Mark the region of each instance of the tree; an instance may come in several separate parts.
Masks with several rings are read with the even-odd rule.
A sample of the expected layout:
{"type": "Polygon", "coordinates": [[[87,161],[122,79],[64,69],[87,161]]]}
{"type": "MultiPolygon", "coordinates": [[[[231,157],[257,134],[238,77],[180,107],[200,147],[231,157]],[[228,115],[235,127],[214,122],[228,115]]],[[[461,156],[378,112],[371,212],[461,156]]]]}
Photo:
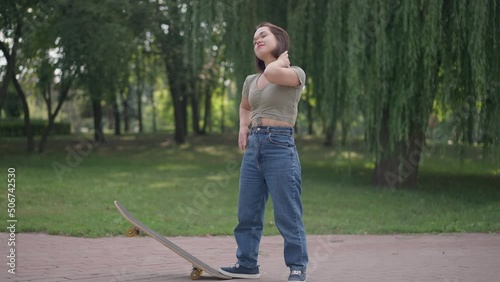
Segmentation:
{"type": "MultiPolygon", "coordinates": [[[[495,73],[498,63],[485,61],[485,58],[499,58],[493,51],[499,47],[494,43],[498,34],[485,32],[496,30],[497,23],[491,19],[498,16],[498,8],[494,1],[485,1],[480,3],[472,1],[448,1],[373,1],[366,5],[360,5],[350,12],[355,27],[370,27],[370,33],[364,34],[360,45],[352,44],[359,49],[353,65],[356,75],[350,84],[358,84],[362,86],[362,91],[359,96],[367,126],[367,135],[376,156],[376,165],[372,179],[374,186],[417,187],[420,160],[425,147],[427,123],[437,98],[450,107],[450,117],[464,117],[462,104],[466,97],[471,97],[472,104],[477,106],[480,99],[486,95],[490,100],[473,109],[484,113],[484,117],[498,115],[498,109],[490,106],[496,104],[485,84],[486,71],[490,70],[495,73]],[[484,16],[489,11],[492,18],[484,16]]],[[[463,118],[458,118],[453,130],[459,136],[467,136],[474,115],[466,114],[467,123],[463,118]]],[[[447,141],[450,135],[442,135],[437,141],[447,141]]],[[[465,142],[465,138],[457,141],[465,142]]]]}
{"type": "MultiPolygon", "coordinates": [[[[33,14],[31,8],[30,3],[24,1],[20,2],[11,1],[7,1],[1,5],[0,10],[4,27],[2,31],[5,37],[12,37],[12,48],[6,42],[0,41],[0,48],[7,62],[7,67],[0,89],[0,109],[3,107],[4,98],[8,90],[9,84],[10,79],[18,95],[23,110],[24,130],[27,140],[27,149],[28,153],[33,152],[35,147],[33,134],[30,121],[30,112],[25,93],[18,79],[17,66],[21,49],[27,45],[23,42],[29,42],[29,39],[37,29],[38,25],[30,25],[38,15],[33,14]]],[[[37,1],[34,6],[42,3],[37,1]]]]}
{"type": "Polygon", "coordinates": [[[21,30],[22,26],[18,23],[17,25],[18,19],[12,16],[18,8],[10,1],[1,6],[0,14],[1,16],[2,24],[5,28],[1,29],[3,34],[8,37],[13,36],[11,49],[4,41],[0,41],[0,49],[7,61],[6,71],[3,73],[2,82],[0,86],[0,115],[5,100],[11,79],[15,72],[17,55],[19,47],[21,35],[21,30]]]}
{"type": "Polygon", "coordinates": [[[114,99],[119,85],[121,74],[127,68],[132,48],[128,45],[132,40],[132,34],[125,24],[131,11],[128,2],[116,0],[103,1],[68,2],[63,8],[59,24],[60,43],[64,50],[64,56],[81,69],[78,83],[87,89],[92,106],[94,118],[94,135],[95,141],[103,142],[102,109],[102,100],[110,101],[114,99]]]}
{"type": "Polygon", "coordinates": [[[442,66],[443,72],[441,77],[442,85],[438,98],[438,107],[446,113],[450,125],[447,132],[435,134],[434,138],[439,139],[450,137],[457,144],[465,144],[470,145],[476,143],[483,144],[485,150],[492,147],[498,147],[500,139],[500,124],[494,121],[500,120],[500,31],[500,27],[497,20],[500,14],[500,4],[496,1],[457,1],[445,0],[443,4],[444,19],[443,24],[443,34],[444,38],[442,66]]]}
{"type": "MultiPolygon", "coordinates": [[[[156,3],[155,16],[155,22],[156,26],[153,30],[165,65],[169,87],[174,109],[175,132],[174,137],[177,144],[183,144],[188,131],[188,105],[191,103],[193,129],[196,133],[200,133],[199,124],[200,119],[199,112],[200,95],[196,91],[203,91],[210,94],[212,82],[217,81],[218,77],[207,77],[202,84],[199,80],[204,67],[210,65],[211,57],[206,55],[211,46],[211,37],[212,28],[218,28],[220,34],[224,33],[220,24],[219,12],[223,10],[223,3],[216,1],[170,1],[156,3]]],[[[205,98],[210,100],[210,96],[205,98]]]]}
{"type": "MultiPolygon", "coordinates": [[[[416,187],[418,183],[419,166],[426,138],[436,138],[426,133],[428,120],[436,105],[447,111],[457,143],[471,143],[476,130],[480,132],[483,144],[497,145],[500,134],[498,123],[492,121],[499,118],[499,87],[494,78],[498,77],[499,61],[498,29],[499,5],[493,0],[480,2],[447,0],[437,1],[405,1],[397,0],[355,1],[337,0],[333,1],[288,1],[287,9],[280,10],[288,18],[286,23],[280,22],[281,17],[271,18],[289,30],[296,53],[290,51],[292,61],[297,61],[306,68],[314,97],[317,101],[319,114],[326,123],[326,144],[333,142],[336,125],[341,123],[344,137],[350,125],[357,117],[359,109],[364,121],[366,141],[375,154],[375,167],[371,181],[375,186],[416,187]],[[315,18],[303,17],[309,13],[313,14],[315,18]]],[[[255,9],[254,3],[259,1],[238,1],[229,10],[239,17],[238,24],[228,26],[225,37],[238,42],[245,41],[235,39],[249,33],[248,26],[254,25],[260,17],[255,15],[271,15],[271,11],[255,9]]],[[[248,71],[243,66],[250,56],[241,51],[246,48],[232,43],[228,44],[228,53],[235,66],[235,76],[239,85],[248,71]]],[[[232,21],[232,14],[228,13],[226,21],[232,21]]]]}
{"type": "Polygon", "coordinates": [[[38,152],[43,153],[47,139],[53,128],[57,116],[61,109],[64,102],[70,99],[69,94],[72,85],[78,74],[77,68],[74,65],[66,66],[62,63],[51,65],[48,57],[42,58],[41,64],[38,69],[38,76],[39,80],[38,84],[39,90],[47,107],[47,113],[48,125],[44,128],[38,147],[38,152]],[[53,82],[55,79],[54,74],[58,69],[59,73],[57,79],[59,80],[57,92],[58,92],[56,106],[54,110],[52,110],[52,103],[53,105],[52,94],[53,82]]]}

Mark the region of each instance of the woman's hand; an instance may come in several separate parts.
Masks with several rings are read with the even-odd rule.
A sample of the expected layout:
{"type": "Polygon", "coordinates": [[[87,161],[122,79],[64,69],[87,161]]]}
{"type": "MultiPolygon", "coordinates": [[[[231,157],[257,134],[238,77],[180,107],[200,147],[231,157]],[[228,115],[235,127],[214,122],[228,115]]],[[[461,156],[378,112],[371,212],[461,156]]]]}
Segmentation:
{"type": "Polygon", "coordinates": [[[248,127],[240,127],[238,139],[239,150],[246,150],[247,146],[247,141],[249,133],[249,131],[248,127]]]}
{"type": "Polygon", "coordinates": [[[286,68],[289,68],[290,66],[290,62],[288,56],[288,51],[284,51],[278,58],[277,61],[278,66],[286,68]]]}
{"type": "Polygon", "coordinates": [[[288,56],[288,51],[284,51],[277,59],[277,60],[272,62],[267,65],[263,73],[263,74],[270,83],[278,84],[278,85],[294,87],[300,86],[302,82],[300,81],[297,73],[290,66],[290,62],[288,56]]]}

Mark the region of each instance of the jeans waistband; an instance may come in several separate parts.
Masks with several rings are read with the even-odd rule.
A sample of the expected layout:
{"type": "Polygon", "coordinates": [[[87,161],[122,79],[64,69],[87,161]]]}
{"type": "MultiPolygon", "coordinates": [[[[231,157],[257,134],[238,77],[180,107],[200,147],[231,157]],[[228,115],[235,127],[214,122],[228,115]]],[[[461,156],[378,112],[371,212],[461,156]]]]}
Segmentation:
{"type": "Polygon", "coordinates": [[[290,136],[294,136],[293,135],[294,130],[293,127],[289,127],[271,126],[258,126],[254,127],[250,127],[250,134],[269,133],[281,134],[285,134],[290,136]]]}

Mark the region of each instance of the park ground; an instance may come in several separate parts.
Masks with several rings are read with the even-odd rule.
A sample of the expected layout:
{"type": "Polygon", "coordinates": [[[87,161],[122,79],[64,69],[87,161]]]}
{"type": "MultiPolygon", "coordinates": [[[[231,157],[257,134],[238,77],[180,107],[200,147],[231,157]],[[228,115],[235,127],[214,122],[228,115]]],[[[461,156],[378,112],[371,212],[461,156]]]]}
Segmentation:
{"type": "MultiPolygon", "coordinates": [[[[324,282],[337,281],[398,281],[429,281],[452,282],[467,281],[484,282],[497,281],[500,274],[500,234],[493,234],[468,233],[466,234],[374,235],[309,235],[308,240],[310,259],[308,274],[308,281],[324,282]]],[[[191,265],[150,237],[136,237],[130,238],[123,236],[99,238],[83,238],[26,233],[17,235],[18,245],[15,275],[8,273],[5,264],[0,275],[0,281],[103,281],[188,281],[191,265]]],[[[231,236],[204,236],[202,237],[176,237],[170,239],[215,268],[234,263],[235,242],[231,236]]],[[[260,253],[261,278],[257,281],[274,282],[286,281],[288,271],[283,262],[282,249],[282,238],[278,236],[265,236],[262,241],[260,253]]],[[[0,233],[0,240],[5,245],[8,234],[0,233]]],[[[201,276],[200,281],[212,280],[207,276],[201,276]]],[[[2,257],[6,257],[5,246],[2,246],[2,257]]]]}
{"type": "MultiPolygon", "coordinates": [[[[16,167],[16,224],[15,275],[9,273],[10,233],[0,233],[0,249],[5,261],[0,281],[189,281],[190,265],[153,239],[143,236],[128,238],[123,235],[128,225],[113,207],[113,200],[119,200],[135,216],[179,245],[214,267],[232,264],[236,247],[232,233],[236,220],[238,165],[242,155],[237,149],[234,136],[216,136],[192,137],[186,145],[177,146],[162,135],[110,137],[105,144],[95,144],[86,136],[52,138],[46,154],[25,155],[22,140],[6,139],[0,143],[2,166],[16,167]]],[[[500,276],[500,200],[498,163],[479,148],[467,148],[461,162],[457,157],[457,147],[440,145],[427,152],[420,170],[420,187],[414,190],[377,189],[369,186],[369,178],[373,165],[371,154],[354,142],[347,147],[325,148],[319,139],[298,136],[297,142],[302,165],[304,188],[303,198],[310,256],[309,281],[497,281],[500,276]]],[[[273,222],[272,202],[266,210],[265,232],[260,252],[261,282],[285,281],[288,273],[283,261],[283,243],[273,222]]],[[[7,206],[7,193],[1,193],[1,206],[7,206]]],[[[6,212],[0,215],[4,223],[9,219],[6,212]]],[[[6,173],[1,175],[2,183],[6,183],[6,173]]]]}

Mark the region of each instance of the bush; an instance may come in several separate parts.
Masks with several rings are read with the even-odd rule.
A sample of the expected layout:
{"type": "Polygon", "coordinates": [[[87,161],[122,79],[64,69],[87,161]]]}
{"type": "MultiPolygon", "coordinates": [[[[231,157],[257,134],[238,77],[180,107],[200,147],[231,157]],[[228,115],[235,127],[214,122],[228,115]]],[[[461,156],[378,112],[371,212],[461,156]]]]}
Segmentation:
{"type": "MultiPolygon", "coordinates": [[[[25,132],[24,123],[22,120],[2,120],[0,123],[0,136],[5,137],[15,137],[26,136],[25,132]]],[[[71,127],[69,123],[61,122],[55,122],[50,135],[69,135],[71,132],[71,127]]],[[[32,120],[31,124],[33,135],[42,135],[44,129],[47,125],[49,121],[43,120],[32,120]]]]}

